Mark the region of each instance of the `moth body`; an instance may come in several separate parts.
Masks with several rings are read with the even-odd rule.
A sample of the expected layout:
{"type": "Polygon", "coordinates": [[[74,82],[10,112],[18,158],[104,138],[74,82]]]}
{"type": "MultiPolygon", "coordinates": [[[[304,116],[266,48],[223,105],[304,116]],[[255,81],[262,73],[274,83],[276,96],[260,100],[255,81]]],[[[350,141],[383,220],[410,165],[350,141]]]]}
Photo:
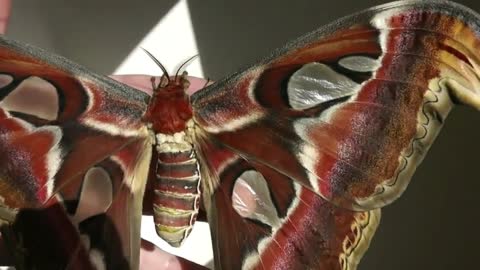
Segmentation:
{"type": "Polygon", "coordinates": [[[145,121],[149,122],[152,131],[155,135],[155,143],[154,150],[157,158],[152,164],[155,170],[153,208],[154,218],[157,234],[172,246],[178,247],[189,234],[197,217],[200,198],[200,170],[192,141],[193,127],[192,112],[188,96],[184,93],[188,86],[188,82],[183,75],[170,81],[163,79],[155,90],[144,117],[145,121]]]}

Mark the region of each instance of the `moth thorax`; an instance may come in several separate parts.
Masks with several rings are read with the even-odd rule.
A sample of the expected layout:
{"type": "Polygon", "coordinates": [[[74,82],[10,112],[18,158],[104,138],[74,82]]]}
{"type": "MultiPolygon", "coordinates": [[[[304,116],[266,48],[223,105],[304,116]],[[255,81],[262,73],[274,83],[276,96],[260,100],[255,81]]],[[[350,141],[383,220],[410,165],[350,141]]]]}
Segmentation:
{"type": "Polygon", "coordinates": [[[200,198],[200,169],[192,143],[188,134],[183,131],[172,135],[162,134],[156,134],[156,149],[158,158],[156,166],[156,177],[154,185],[154,201],[153,199],[154,218],[157,234],[163,239],[171,245],[176,247],[180,246],[190,233],[198,213],[200,198]]]}

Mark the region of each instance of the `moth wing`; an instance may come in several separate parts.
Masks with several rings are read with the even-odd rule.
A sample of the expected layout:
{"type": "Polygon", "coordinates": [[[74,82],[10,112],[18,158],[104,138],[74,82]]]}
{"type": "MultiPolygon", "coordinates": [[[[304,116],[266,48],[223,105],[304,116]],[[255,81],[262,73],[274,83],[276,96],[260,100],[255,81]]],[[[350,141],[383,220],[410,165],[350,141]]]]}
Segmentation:
{"type": "Polygon", "coordinates": [[[221,185],[211,193],[207,192],[203,194],[212,235],[216,269],[355,269],[358,263],[367,249],[377,227],[380,217],[380,209],[364,212],[356,212],[340,208],[330,203],[308,189],[282,174],[264,165],[244,159],[226,148],[212,143],[204,143],[201,150],[202,156],[209,156],[204,161],[204,180],[220,181],[221,185]]]}
{"type": "Polygon", "coordinates": [[[151,153],[151,143],[149,134],[141,119],[146,106],[146,94],[105,77],[96,75],[60,56],[52,55],[31,46],[0,37],[0,152],[0,194],[2,198],[0,218],[10,225],[5,229],[9,237],[11,250],[23,251],[15,254],[27,268],[52,269],[52,266],[69,269],[86,269],[103,266],[107,269],[134,269],[138,267],[140,235],[139,231],[142,199],[151,153]],[[38,239],[45,239],[39,247],[38,239]]]}
{"type": "Polygon", "coordinates": [[[455,102],[480,108],[478,47],[479,43],[479,16],[467,8],[454,3],[441,1],[404,1],[379,6],[339,20],[305,36],[275,52],[271,58],[196,93],[191,97],[195,120],[205,133],[246,159],[263,164],[287,176],[336,205],[355,210],[369,210],[384,206],[399,197],[407,186],[416,168],[423,159],[455,102]]]}

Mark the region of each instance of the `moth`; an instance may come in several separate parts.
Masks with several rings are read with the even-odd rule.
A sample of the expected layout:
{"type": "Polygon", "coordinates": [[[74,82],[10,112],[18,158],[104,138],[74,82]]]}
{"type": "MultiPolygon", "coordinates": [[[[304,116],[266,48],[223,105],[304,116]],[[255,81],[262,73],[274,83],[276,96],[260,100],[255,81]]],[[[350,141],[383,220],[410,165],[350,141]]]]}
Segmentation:
{"type": "Polygon", "coordinates": [[[380,208],[392,202],[402,194],[455,103],[480,108],[479,15],[458,4],[442,1],[402,1],[375,7],[336,21],[286,45],[261,62],[190,95],[185,92],[189,83],[185,75],[165,76],[153,83],[153,96],[94,73],[64,58],[4,37],[0,39],[0,215],[2,222],[2,235],[19,269],[138,269],[140,221],[142,211],[153,211],[158,235],[175,247],[187,238],[201,207],[205,209],[212,233],[216,269],[355,269],[369,245],[380,219],[380,208]],[[254,200],[245,209],[234,207],[235,187],[245,186],[254,200]]]}

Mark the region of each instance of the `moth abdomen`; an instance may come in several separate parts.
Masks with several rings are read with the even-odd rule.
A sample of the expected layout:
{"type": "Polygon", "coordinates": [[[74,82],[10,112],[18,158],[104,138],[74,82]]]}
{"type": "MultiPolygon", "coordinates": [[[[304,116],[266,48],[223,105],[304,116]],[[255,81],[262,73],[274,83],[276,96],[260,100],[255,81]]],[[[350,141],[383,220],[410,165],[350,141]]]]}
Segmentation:
{"type": "Polygon", "coordinates": [[[156,137],[157,144],[156,149],[158,156],[155,172],[156,176],[154,187],[154,198],[153,202],[154,218],[157,234],[163,239],[173,246],[180,246],[189,234],[197,217],[198,213],[200,198],[200,182],[201,178],[200,174],[199,165],[193,146],[186,137],[185,132],[181,131],[172,135],[162,134],[157,134],[156,137]]]}

